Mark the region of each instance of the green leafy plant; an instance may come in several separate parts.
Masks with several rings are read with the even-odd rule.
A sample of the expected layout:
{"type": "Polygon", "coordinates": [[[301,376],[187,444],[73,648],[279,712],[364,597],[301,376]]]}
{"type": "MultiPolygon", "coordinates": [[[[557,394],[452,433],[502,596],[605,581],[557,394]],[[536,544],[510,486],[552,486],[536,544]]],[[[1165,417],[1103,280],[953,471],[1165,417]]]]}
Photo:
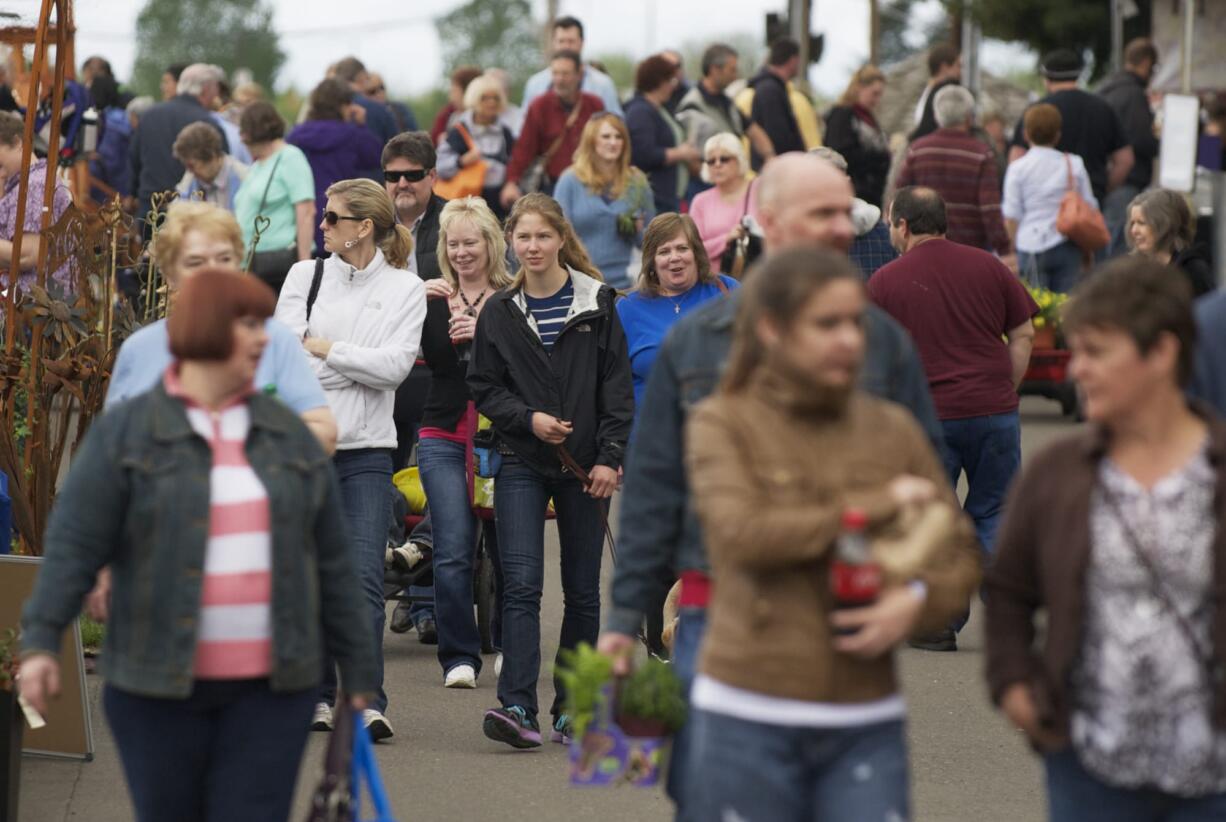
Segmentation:
{"type": "Polygon", "coordinates": [[[85,616],[81,616],[79,622],[83,649],[88,653],[97,653],[102,647],[105,637],[105,626],[85,616]]]}
{"type": "Polygon", "coordinates": [[[686,718],[686,704],[681,683],[671,665],[653,657],[623,681],[618,697],[617,723],[627,733],[634,736],[662,736],[674,733],[682,727],[686,718]]]}
{"type": "Polygon", "coordinates": [[[586,643],[581,643],[573,650],[561,650],[562,663],[556,670],[556,674],[566,689],[566,699],[565,712],[570,716],[575,736],[580,738],[595,718],[601,703],[605,697],[603,691],[612,678],[612,661],[586,643]]]}
{"type": "Polygon", "coordinates": [[[17,636],[16,631],[10,628],[0,632],[0,690],[11,690],[14,682],[19,664],[16,655],[17,636]]]}

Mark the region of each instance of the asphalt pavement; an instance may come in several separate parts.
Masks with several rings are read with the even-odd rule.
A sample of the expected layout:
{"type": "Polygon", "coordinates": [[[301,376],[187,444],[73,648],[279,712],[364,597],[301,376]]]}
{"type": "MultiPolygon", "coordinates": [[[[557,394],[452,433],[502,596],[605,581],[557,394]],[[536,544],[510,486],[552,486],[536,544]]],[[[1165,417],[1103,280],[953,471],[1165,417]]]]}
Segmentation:
{"type": "MultiPolygon", "coordinates": [[[[386,634],[386,687],[395,737],[377,746],[377,758],[399,822],[434,822],[530,819],[534,822],[599,820],[645,822],[671,819],[671,806],[660,790],[572,788],[568,785],[566,753],[560,745],[548,744],[539,750],[520,752],[487,740],[481,732],[482,711],[497,704],[492,655],[475,691],[444,690],[434,648],[420,644],[415,634],[386,634]]],[[[955,653],[901,651],[902,676],[908,705],[914,819],[944,822],[1037,822],[1045,817],[1041,769],[1021,737],[990,707],[983,682],[982,612],[976,609],[955,653]]],[[[24,757],[20,822],[126,822],[133,818],[115,748],[99,707],[99,678],[90,676],[89,689],[97,754],[91,763],[24,757]]],[[[542,620],[543,660],[553,660],[562,611],[556,533],[550,525],[546,543],[548,557],[542,620]]],[[[1023,452],[1029,454],[1056,435],[1071,429],[1054,402],[1031,398],[1023,400],[1023,452]]],[[[300,773],[293,819],[305,819],[307,801],[322,762],[325,734],[313,734],[300,773]]],[[[539,692],[542,705],[552,698],[550,670],[544,665],[539,692]]]]}

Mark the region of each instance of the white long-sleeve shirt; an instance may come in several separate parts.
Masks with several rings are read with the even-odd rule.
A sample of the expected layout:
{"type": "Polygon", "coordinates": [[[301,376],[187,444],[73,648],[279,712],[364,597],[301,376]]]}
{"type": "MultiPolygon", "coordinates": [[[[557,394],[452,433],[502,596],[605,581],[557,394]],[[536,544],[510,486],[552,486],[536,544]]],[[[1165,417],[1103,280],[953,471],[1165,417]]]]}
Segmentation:
{"type": "Polygon", "coordinates": [[[392,267],[379,250],[366,268],[359,271],[334,254],[325,260],[322,281],[307,326],[306,303],[315,269],[314,261],[300,261],[289,270],[274,316],[301,337],[319,338],[333,342],[326,361],[303,351],[323,387],[338,426],[338,450],[397,447],[397,439],[393,416],[395,391],[408,375],[417,357],[426,310],[425,286],[414,273],[392,267]]]}
{"type": "Polygon", "coordinates": [[[1067,189],[1070,166],[1075,188],[1091,206],[1098,207],[1082,158],[1074,154],[1067,155],[1051,147],[1032,146],[1025,155],[1009,165],[1004,178],[1002,210],[1004,218],[1019,222],[1015,243],[1017,251],[1035,254],[1046,251],[1064,242],[1066,238],[1056,230],[1056,221],[1062,199],[1067,189]]]}

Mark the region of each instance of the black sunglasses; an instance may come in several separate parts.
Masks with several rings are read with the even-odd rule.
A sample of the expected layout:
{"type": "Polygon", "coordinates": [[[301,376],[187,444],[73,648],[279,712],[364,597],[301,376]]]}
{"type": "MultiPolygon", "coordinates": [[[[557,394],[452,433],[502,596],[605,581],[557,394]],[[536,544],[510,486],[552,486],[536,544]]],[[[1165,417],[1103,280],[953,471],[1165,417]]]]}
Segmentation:
{"type": "Polygon", "coordinates": [[[406,179],[412,183],[419,182],[424,179],[429,172],[429,169],[415,169],[417,170],[397,171],[385,170],[383,174],[386,183],[391,184],[396,184],[402,179],[406,179]]]}
{"type": "Polygon", "coordinates": [[[330,226],[335,226],[338,222],[343,220],[347,221],[362,222],[365,218],[353,216],[340,215],[336,211],[328,210],[323,213],[323,220],[330,226]]]}

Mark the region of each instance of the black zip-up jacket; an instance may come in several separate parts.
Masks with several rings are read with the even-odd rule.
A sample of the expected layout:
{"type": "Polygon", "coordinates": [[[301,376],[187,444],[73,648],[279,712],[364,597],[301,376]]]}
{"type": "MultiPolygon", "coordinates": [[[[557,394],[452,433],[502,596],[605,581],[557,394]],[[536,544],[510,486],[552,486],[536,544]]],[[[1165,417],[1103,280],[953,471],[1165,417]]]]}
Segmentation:
{"type": "Polygon", "coordinates": [[[467,378],[477,409],[491,420],[500,442],[536,470],[555,479],[563,475],[556,448],[535,437],[531,426],[532,413],[542,412],[573,424],[573,431],[564,444],[577,463],[587,469],[600,464],[616,470],[621,466],[634,414],[632,375],[625,336],[614,306],[615,292],[611,287],[571,269],[574,298],[565,324],[550,352],[545,351],[521,290],[507,290],[489,297],[490,304],[480,313],[467,378]]]}

